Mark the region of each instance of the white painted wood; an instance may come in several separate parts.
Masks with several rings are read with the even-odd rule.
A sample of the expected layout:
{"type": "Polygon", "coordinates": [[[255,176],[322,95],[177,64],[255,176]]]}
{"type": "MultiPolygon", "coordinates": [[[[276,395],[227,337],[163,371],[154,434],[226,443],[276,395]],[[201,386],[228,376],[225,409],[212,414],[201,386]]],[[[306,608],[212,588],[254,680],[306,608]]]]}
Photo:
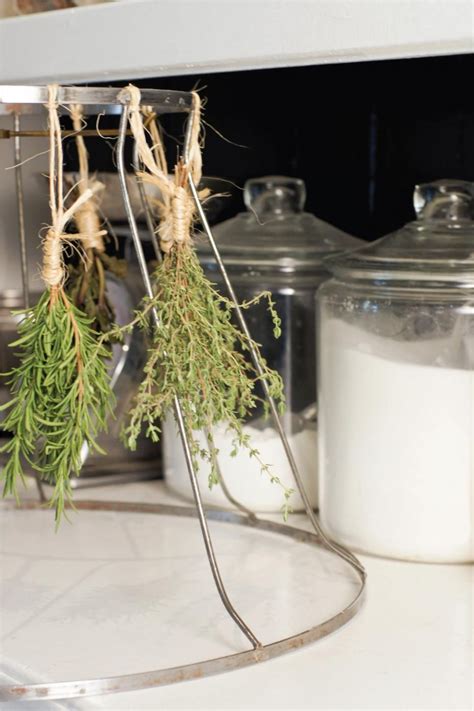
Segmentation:
{"type": "Polygon", "coordinates": [[[473,0],[124,0],[120,2],[0,20],[0,83],[61,81],[71,83],[255,68],[289,66],[473,52],[473,0]]]}

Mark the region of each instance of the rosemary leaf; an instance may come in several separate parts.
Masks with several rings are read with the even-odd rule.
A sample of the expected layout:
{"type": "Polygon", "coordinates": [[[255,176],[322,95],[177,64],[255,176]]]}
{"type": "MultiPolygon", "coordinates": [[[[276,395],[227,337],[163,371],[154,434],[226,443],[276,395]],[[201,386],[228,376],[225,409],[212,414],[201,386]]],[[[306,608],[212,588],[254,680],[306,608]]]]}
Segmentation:
{"type": "Polygon", "coordinates": [[[59,524],[67,502],[71,503],[70,475],[81,473],[81,451],[84,443],[99,451],[95,440],[99,432],[106,428],[106,419],[114,404],[106,364],[108,350],[98,342],[97,334],[91,327],[91,320],[72,304],[63,289],[46,289],[36,305],[24,313],[18,328],[19,338],[12,345],[19,349],[20,364],[8,373],[12,397],[7,406],[7,414],[3,424],[5,430],[12,433],[12,437],[0,450],[9,456],[3,469],[4,495],[12,494],[18,499],[18,481],[24,481],[24,467],[29,464],[38,474],[41,479],[55,486],[49,504],[55,508],[55,520],[59,524]]]}

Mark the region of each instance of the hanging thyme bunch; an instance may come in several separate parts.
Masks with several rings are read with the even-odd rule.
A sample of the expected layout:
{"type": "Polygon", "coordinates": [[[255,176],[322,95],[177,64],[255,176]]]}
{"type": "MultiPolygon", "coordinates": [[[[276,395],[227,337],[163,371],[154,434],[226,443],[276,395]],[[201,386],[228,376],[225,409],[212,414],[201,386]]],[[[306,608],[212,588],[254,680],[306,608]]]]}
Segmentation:
{"type": "MultiPolygon", "coordinates": [[[[201,458],[211,465],[210,485],[218,482],[215,460],[218,453],[213,440],[212,427],[224,423],[233,437],[232,455],[242,448],[259,461],[262,470],[276,483],[281,483],[253,446],[243,428],[245,419],[261,400],[257,383],[264,378],[272,395],[282,408],[284,401],[282,380],[277,372],[269,368],[259,354],[264,376],[259,376],[248,355],[250,341],[233,323],[234,302],[219,293],[205,275],[199,261],[191,238],[195,207],[188,185],[189,172],[197,185],[201,176],[201,155],[199,141],[199,96],[194,94],[195,110],[187,165],[180,161],[175,168],[174,175],[169,177],[159,132],[149,124],[153,142],[153,150],[147,143],[137,88],[128,87],[132,100],[130,104],[130,124],[145,171],[138,174],[141,180],[154,183],[159,189],[161,196],[156,208],[160,221],[158,232],[164,259],[153,274],[157,293],[145,308],[156,308],[161,325],[154,330],[143,382],[140,387],[125,435],[127,445],[133,449],[142,430],[156,442],[161,432],[156,421],[166,416],[176,395],[181,404],[195,467],[201,458]],[[203,429],[207,434],[207,448],[201,448],[192,433],[203,429]]],[[[275,337],[280,334],[280,321],[269,293],[265,292],[242,306],[246,308],[266,297],[274,326],[275,337]]],[[[286,514],[291,490],[284,488],[286,514]]],[[[143,328],[147,326],[147,318],[137,317],[143,328]]]]}
{"type": "Polygon", "coordinates": [[[60,521],[66,503],[71,501],[70,474],[79,474],[81,466],[81,450],[84,443],[100,451],[95,442],[97,433],[106,427],[106,417],[113,403],[105,361],[107,350],[100,343],[88,317],[73,305],[64,288],[65,273],[62,258],[63,244],[72,237],[64,233],[66,224],[94,193],[89,189],[83,192],[68,210],[64,210],[62,188],[62,154],[61,131],[57,109],[57,86],[49,88],[50,161],[50,202],[52,214],[52,225],[43,241],[43,279],[47,288],[36,305],[22,314],[18,340],[11,345],[18,349],[20,364],[8,374],[12,398],[3,408],[8,410],[3,426],[13,436],[0,450],[10,455],[2,471],[4,482],[4,495],[12,494],[18,497],[17,483],[24,479],[24,467],[29,464],[41,479],[55,485],[49,504],[55,508],[56,523],[60,521]]]}
{"type": "Polygon", "coordinates": [[[82,237],[82,246],[83,252],[76,266],[69,266],[66,289],[74,304],[79,308],[91,319],[94,329],[101,332],[107,332],[112,328],[115,319],[114,310],[107,293],[106,274],[108,272],[120,278],[126,277],[126,262],[106,254],[104,240],[108,232],[101,227],[99,196],[104,188],[103,184],[90,178],[89,172],[88,155],[84,139],[80,133],[83,127],[83,111],[81,105],[72,105],[70,110],[73,126],[76,133],[75,140],[79,163],[79,180],[72,194],[81,196],[91,186],[95,194],[74,213],[74,220],[78,232],[82,237]]]}
{"type": "MultiPolygon", "coordinates": [[[[160,316],[161,326],[154,331],[144,378],[139,388],[125,435],[128,446],[133,449],[143,427],[147,436],[157,442],[160,431],[157,423],[172,407],[175,394],[180,401],[195,461],[202,458],[211,464],[210,485],[218,483],[218,474],[214,465],[214,455],[218,453],[211,434],[208,435],[207,449],[201,449],[192,431],[211,431],[214,425],[225,423],[229,432],[233,434],[233,450],[246,449],[250,455],[258,459],[262,468],[275,482],[279,482],[259,456],[243,429],[244,420],[261,400],[258,390],[259,377],[248,356],[249,344],[247,338],[233,323],[234,304],[218,292],[205,276],[194,249],[188,245],[171,249],[154,273],[157,295],[148,303],[156,308],[160,316]]],[[[261,359],[265,378],[273,397],[282,404],[284,402],[281,377],[261,359]]],[[[265,297],[273,316],[275,336],[280,334],[280,321],[274,309],[270,293],[264,292],[252,301],[242,305],[245,309],[265,297]]]]}

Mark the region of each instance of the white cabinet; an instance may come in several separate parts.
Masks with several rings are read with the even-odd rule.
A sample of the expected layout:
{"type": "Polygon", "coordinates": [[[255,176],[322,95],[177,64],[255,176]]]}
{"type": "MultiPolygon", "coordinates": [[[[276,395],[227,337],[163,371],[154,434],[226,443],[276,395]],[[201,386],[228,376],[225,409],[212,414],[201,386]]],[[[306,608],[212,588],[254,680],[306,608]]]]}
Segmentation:
{"type": "MultiPolygon", "coordinates": [[[[124,0],[117,2],[0,20],[0,83],[80,82],[177,75],[226,70],[305,65],[340,62],[464,53],[473,52],[473,0],[124,0]]],[[[303,102],[307,97],[291,97],[303,102]]]]}

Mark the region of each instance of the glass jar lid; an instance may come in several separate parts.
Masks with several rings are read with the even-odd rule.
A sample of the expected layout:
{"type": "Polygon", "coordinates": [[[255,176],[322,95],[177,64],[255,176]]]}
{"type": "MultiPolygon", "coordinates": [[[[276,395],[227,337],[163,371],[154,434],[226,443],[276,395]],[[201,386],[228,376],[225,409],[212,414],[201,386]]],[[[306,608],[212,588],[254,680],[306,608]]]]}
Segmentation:
{"type": "Polygon", "coordinates": [[[370,244],[343,255],[328,258],[326,262],[327,268],[336,275],[347,278],[384,281],[449,283],[470,286],[474,286],[474,183],[457,180],[441,180],[415,186],[414,205],[417,218],[400,229],[370,244]]]}
{"type": "MultiPolygon", "coordinates": [[[[362,242],[308,213],[303,211],[306,195],[305,185],[302,180],[283,176],[269,176],[246,181],[244,189],[244,200],[247,210],[213,228],[213,234],[226,265],[235,267],[240,265],[246,269],[273,269],[286,272],[320,270],[323,258],[330,254],[359,246],[362,242]]],[[[208,241],[200,238],[197,242],[198,251],[206,263],[208,258],[213,259],[208,241]]]]}

